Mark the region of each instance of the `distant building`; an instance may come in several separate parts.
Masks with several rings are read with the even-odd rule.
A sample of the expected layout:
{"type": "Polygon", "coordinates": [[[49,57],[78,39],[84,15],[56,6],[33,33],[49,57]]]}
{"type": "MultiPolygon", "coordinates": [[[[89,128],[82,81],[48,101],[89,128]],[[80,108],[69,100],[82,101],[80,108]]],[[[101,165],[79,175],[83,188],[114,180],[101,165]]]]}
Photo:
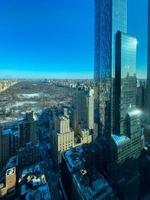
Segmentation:
{"type": "Polygon", "coordinates": [[[0,131],[0,167],[4,167],[4,166],[7,162],[10,157],[16,155],[18,151],[19,147],[19,141],[18,130],[7,128],[9,129],[3,128],[1,126],[0,131]]]}
{"type": "Polygon", "coordinates": [[[40,160],[39,153],[39,147],[38,145],[34,145],[31,143],[26,143],[26,146],[23,147],[18,150],[18,164],[19,168],[21,168],[29,166],[34,164],[40,160]]]}
{"type": "Polygon", "coordinates": [[[92,89],[87,89],[83,87],[84,88],[78,88],[76,92],[74,97],[73,98],[73,104],[74,108],[73,112],[74,116],[74,130],[77,131],[81,128],[92,129],[94,129],[94,90],[92,89]]]}
{"type": "Polygon", "coordinates": [[[84,87],[79,87],[76,91],[76,92],[73,98],[73,110],[72,125],[75,132],[75,137],[79,135],[82,129],[86,129],[89,130],[90,134],[92,134],[92,138],[94,138],[94,128],[95,130],[94,123],[94,91],[93,89],[89,89],[84,87]]]}
{"type": "Polygon", "coordinates": [[[77,138],[75,138],[79,141],[78,142],[80,145],[85,144],[90,144],[92,141],[92,134],[91,134],[89,129],[81,129],[79,133],[77,138]]]}
{"type": "Polygon", "coordinates": [[[3,161],[2,160],[2,127],[0,127],[0,169],[3,165],[2,164],[3,161]]]}
{"type": "Polygon", "coordinates": [[[148,55],[147,53],[148,57],[146,58],[148,58],[147,71],[147,82],[146,97],[146,119],[148,124],[150,124],[150,3],[148,0],[148,53],[147,51],[148,55]]]}
{"type": "Polygon", "coordinates": [[[53,131],[52,142],[54,144],[52,144],[54,151],[54,157],[56,161],[56,163],[60,163],[61,161],[61,157],[62,153],[70,148],[74,147],[74,130],[73,132],[70,128],[70,121],[69,117],[66,112],[64,115],[59,114],[61,115],[56,116],[55,121],[55,130],[53,131]]]}
{"type": "Polygon", "coordinates": [[[145,106],[146,100],[145,102],[146,97],[145,99],[146,92],[145,83],[144,83],[141,81],[139,81],[137,87],[136,103],[136,107],[142,111],[144,112],[145,110],[145,106]]]}
{"type": "Polygon", "coordinates": [[[16,130],[11,130],[10,133],[11,131],[10,138],[10,150],[11,152],[10,151],[11,156],[17,155],[18,151],[19,147],[20,149],[19,138],[19,133],[18,129],[16,130]]]}
{"type": "Polygon", "coordinates": [[[10,146],[10,130],[3,130],[3,128],[0,128],[0,167],[4,167],[2,166],[5,165],[7,161],[10,157],[11,156],[10,153],[10,149],[11,151],[10,146]]]}
{"type": "Polygon", "coordinates": [[[22,120],[20,124],[19,125],[20,144],[20,148],[21,147],[25,146],[26,143],[31,142],[34,144],[36,144],[38,142],[37,129],[37,121],[34,117],[34,113],[32,112],[27,112],[25,117],[23,121],[22,120]]]}

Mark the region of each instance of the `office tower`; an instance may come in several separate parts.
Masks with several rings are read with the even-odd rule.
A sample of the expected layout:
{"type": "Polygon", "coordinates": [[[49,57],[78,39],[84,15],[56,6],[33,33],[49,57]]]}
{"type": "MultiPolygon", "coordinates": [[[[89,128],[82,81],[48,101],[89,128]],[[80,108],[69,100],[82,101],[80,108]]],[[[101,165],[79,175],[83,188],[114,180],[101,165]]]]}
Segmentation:
{"type": "Polygon", "coordinates": [[[0,127],[0,170],[2,166],[2,127],[0,127]]]}
{"type": "Polygon", "coordinates": [[[126,33],[127,31],[127,0],[95,0],[95,65],[94,76],[96,88],[95,89],[95,120],[98,125],[98,133],[103,135],[110,136],[111,130],[111,124],[113,120],[110,115],[113,113],[113,86],[112,88],[114,75],[115,59],[115,42],[117,30],[126,33]]]}
{"type": "Polygon", "coordinates": [[[146,82],[138,81],[137,88],[136,103],[136,107],[142,111],[143,113],[145,109],[145,96],[146,92],[145,83],[146,82]]]}
{"type": "Polygon", "coordinates": [[[141,115],[141,111],[136,108],[136,87],[137,83],[136,76],[136,61],[137,39],[125,33],[118,31],[116,35],[116,39],[115,48],[116,48],[115,55],[115,61],[116,59],[115,68],[114,91],[113,95],[114,95],[114,124],[112,138],[114,145],[112,145],[114,157],[114,164],[110,167],[112,179],[115,181],[118,186],[120,199],[138,199],[139,176],[138,171],[138,159],[142,150],[144,146],[144,138],[142,135],[140,120],[141,115]],[[123,183],[127,186],[122,187],[123,183]],[[130,191],[133,186],[135,188],[131,191],[130,191]]]}
{"type": "Polygon", "coordinates": [[[147,143],[150,143],[150,3],[148,0],[148,45],[147,60],[147,80],[146,89],[146,93],[145,97],[146,95],[145,116],[146,118],[144,126],[144,131],[145,139],[147,143]]]}
{"type": "Polygon", "coordinates": [[[55,131],[54,129],[52,139],[53,153],[54,159],[56,163],[57,164],[61,163],[61,156],[62,152],[68,150],[70,148],[74,147],[74,130],[73,132],[70,128],[70,121],[69,116],[59,114],[55,119],[55,131]]]}
{"type": "Polygon", "coordinates": [[[22,147],[26,145],[26,143],[31,142],[34,144],[36,144],[38,142],[37,131],[37,121],[34,117],[34,113],[32,112],[27,112],[25,117],[23,121],[19,124],[19,128],[20,142],[20,146],[22,147]]]}
{"type": "Polygon", "coordinates": [[[146,113],[147,123],[150,124],[150,3],[148,0],[148,60],[147,75],[147,97],[146,102],[147,100],[146,105],[146,113]]]}
{"type": "Polygon", "coordinates": [[[10,142],[11,156],[12,156],[16,155],[20,146],[19,143],[19,134],[18,130],[11,130],[10,142]]]}
{"type": "Polygon", "coordinates": [[[73,104],[74,108],[73,111],[73,127],[76,132],[79,132],[81,128],[82,129],[86,129],[93,130],[94,128],[94,91],[93,89],[89,89],[82,87],[84,88],[78,88],[73,98],[73,104]]]}
{"type": "Polygon", "coordinates": [[[38,162],[39,162],[40,157],[39,156],[39,146],[37,145],[33,145],[33,143],[29,142],[31,143],[26,143],[26,145],[18,150],[18,164],[19,168],[23,168],[34,164],[38,162]]]}
{"type": "Polygon", "coordinates": [[[129,108],[135,108],[136,104],[136,58],[137,42],[136,38],[130,36],[119,31],[116,36],[116,58],[115,56],[116,62],[115,72],[114,91],[114,107],[115,111],[113,116],[114,118],[114,127],[113,132],[116,134],[121,134],[121,135],[125,134],[124,129],[125,119],[129,108]]]}
{"type": "Polygon", "coordinates": [[[11,156],[16,155],[19,147],[19,142],[18,131],[16,130],[9,129],[5,129],[1,127],[0,130],[0,167],[2,167],[6,164],[8,160],[11,156]]]}
{"type": "Polygon", "coordinates": [[[29,142],[33,142],[31,143],[36,144],[38,140],[37,135],[37,120],[34,114],[34,112],[27,112],[26,115],[26,119],[25,117],[27,128],[27,133],[30,133],[28,134],[29,136],[29,142]]]}
{"type": "Polygon", "coordinates": [[[10,157],[10,151],[11,153],[10,148],[10,131],[9,129],[7,130],[2,129],[4,128],[0,128],[0,167],[2,168],[6,163],[10,157]]]}

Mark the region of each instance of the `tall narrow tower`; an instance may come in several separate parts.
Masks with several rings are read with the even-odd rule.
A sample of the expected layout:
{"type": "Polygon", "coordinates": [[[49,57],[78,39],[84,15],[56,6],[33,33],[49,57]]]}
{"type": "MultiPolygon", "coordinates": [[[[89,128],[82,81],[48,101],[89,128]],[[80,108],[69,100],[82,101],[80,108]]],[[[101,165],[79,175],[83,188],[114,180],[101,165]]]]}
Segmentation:
{"type": "Polygon", "coordinates": [[[146,113],[147,123],[150,124],[150,1],[148,1],[148,58],[147,63],[148,61],[147,68],[147,88],[146,95],[147,93],[146,102],[146,113]]]}
{"type": "Polygon", "coordinates": [[[112,88],[114,76],[115,62],[115,47],[116,33],[119,31],[126,33],[127,31],[127,0],[95,0],[95,67],[94,72],[95,86],[96,84],[95,91],[96,96],[95,107],[95,121],[98,126],[98,133],[101,135],[110,136],[111,132],[112,124],[111,126],[112,121],[111,117],[113,109],[112,104],[113,106],[113,86],[112,88]]]}

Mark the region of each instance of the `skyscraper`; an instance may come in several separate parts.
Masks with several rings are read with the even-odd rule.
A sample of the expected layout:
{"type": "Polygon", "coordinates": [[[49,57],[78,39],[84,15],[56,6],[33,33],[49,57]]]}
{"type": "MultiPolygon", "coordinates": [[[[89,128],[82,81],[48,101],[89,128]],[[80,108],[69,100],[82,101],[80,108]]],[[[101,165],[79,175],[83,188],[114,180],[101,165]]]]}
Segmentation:
{"type": "Polygon", "coordinates": [[[111,132],[111,122],[112,124],[111,114],[113,110],[112,106],[113,104],[113,89],[112,85],[114,76],[115,56],[115,42],[117,30],[126,33],[127,31],[127,0],[95,0],[95,67],[94,74],[96,88],[95,89],[96,98],[95,107],[95,120],[98,125],[98,133],[103,135],[104,134],[109,136],[111,132]]]}
{"type": "Polygon", "coordinates": [[[150,124],[150,105],[149,107],[150,101],[150,1],[148,1],[148,60],[147,75],[147,98],[146,102],[147,100],[146,105],[146,116],[148,124],[150,124]]]}
{"type": "Polygon", "coordinates": [[[55,122],[55,130],[53,132],[52,138],[53,156],[56,164],[61,163],[61,158],[62,152],[63,152],[73,147],[74,147],[74,132],[70,127],[70,119],[67,113],[67,112],[62,115],[61,112],[57,117],[56,115],[55,122]]]}
{"type": "Polygon", "coordinates": [[[93,130],[94,128],[94,93],[93,89],[85,88],[78,88],[74,96],[73,101],[74,109],[73,113],[74,117],[74,128],[76,131],[81,128],[93,130]]]}
{"type": "Polygon", "coordinates": [[[113,116],[114,118],[114,127],[113,132],[116,134],[121,134],[121,135],[125,134],[124,130],[125,124],[125,119],[129,109],[133,108],[134,109],[136,105],[136,81],[137,83],[136,74],[136,57],[137,43],[137,39],[127,34],[119,32],[118,30],[116,37],[116,54],[115,61],[116,59],[115,70],[114,93],[114,107],[115,111],[113,116]]]}

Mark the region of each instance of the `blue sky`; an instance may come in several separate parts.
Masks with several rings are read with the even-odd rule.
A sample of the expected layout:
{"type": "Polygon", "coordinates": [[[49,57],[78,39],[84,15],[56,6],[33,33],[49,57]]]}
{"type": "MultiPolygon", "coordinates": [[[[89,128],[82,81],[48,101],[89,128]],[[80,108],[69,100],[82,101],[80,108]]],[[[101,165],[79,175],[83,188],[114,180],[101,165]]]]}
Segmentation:
{"type": "MultiPolygon", "coordinates": [[[[24,77],[29,78],[33,77],[68,78],[88,78],[92,77],[94,65],[94,0],[5,0],[1,0],[0,7],[0,78],[5,78],[24,77]]],[[[128,32],[134,36],[136,36],[138,40],[138,54],[137,58],[138,76],[143,77],[146,73],[146,37],[147,29],[146,31],[147,15],[147,0],[128,0],[128,32]]]]}

